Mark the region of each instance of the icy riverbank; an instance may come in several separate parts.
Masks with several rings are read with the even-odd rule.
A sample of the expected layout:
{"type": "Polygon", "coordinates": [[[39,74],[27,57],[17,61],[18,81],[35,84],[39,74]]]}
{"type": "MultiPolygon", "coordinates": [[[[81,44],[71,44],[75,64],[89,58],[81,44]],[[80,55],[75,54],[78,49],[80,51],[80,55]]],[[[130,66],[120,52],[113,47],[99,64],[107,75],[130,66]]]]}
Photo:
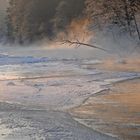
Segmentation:
{"type": "Polygon", "coordinates": [[[89,69],[82,66],[91,65],[93,62],[93,66],[97,60],[93,61],[89,60],[54,60],[56,61],[45,58],[26,57],[4,56],[0,58],[1,67],[0,65],[0,75],[1,79],[0,85],[2,88],[0,89],[1,93],[1,99],[10,102],[29,105],[30,106],[38,106],[43,107],[47,109],[58,110],[62,110],[67,109],[78,106],[85,100],[96,93],[103,91],[108,89],[110,84],[116,82],[135,78],[140,76],[139,73],[111,72],[95,69],[89,69]]]}
{"type": "Polygon", "coordinates": [[[0,127],[7,132],[3,132],[2,130],[0,138],[5,140],[24,140],[43,139],[58,140],[62,139],[67,140],[87,140],[104,140],[115,139],[115,138],[101,134],[86,127],[73,120],[73,118],[66,112],[70,109],[81,105],[86,100],[90,97],[99,92],[109,89],[112,83],[129,79],[140,77],[140,73],[136,72],[118,72],[101,70],[97,69],[96,64],[103,62],[92,58],[65,58],[65,59],[61,57],[57,58],[53,58],[49,57],[31,55],[25,56],[19,56],[12,54],[7,53],[7,55],[0,55],[0,103],[0,121],[1,119],[0,127]],[[89,68],[89,65],[95,66],[96,67],[89,68]]]}

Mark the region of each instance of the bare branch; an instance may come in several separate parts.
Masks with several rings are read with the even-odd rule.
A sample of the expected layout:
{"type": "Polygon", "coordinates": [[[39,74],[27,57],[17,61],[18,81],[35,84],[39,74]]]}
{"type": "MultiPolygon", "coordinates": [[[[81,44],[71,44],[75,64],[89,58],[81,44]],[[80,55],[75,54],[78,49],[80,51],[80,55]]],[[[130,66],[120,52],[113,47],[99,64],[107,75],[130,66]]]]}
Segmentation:
{"type": "Polygon", "coordinates": [[[69,46],[74,45],[78,46],[79,48],[81,45],[90,47],[101,50],[106,52],[110,52],[108,50],[98,47],[94,45],[89,44],[81,42],[78,41],[80,40],[76,41],[65,40],[61,41],[64,43],[62,44],[69,44],[69,46]]]}

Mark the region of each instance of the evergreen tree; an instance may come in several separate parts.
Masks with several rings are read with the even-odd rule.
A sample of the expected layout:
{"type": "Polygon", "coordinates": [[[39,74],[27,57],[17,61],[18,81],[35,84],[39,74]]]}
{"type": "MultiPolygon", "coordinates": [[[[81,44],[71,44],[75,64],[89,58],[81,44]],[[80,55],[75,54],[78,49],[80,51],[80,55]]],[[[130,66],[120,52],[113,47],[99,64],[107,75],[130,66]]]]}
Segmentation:
{"type": "Polygon", "coordinates": [[[27,42],[31,42],[35,40],[39,40],[45,37],[53,37],[59,30],[60,29],[64,30],[67,25],[71,22],[73,18],[80,17],[78,16],[82,13],[84,6],[84,0],[76,0],[78,1],[72,0],[29,0],[31,1],[25,0],[10,0],[8,11],[8,36],[12,38],[16,41],[20,43],[27,42]]]}

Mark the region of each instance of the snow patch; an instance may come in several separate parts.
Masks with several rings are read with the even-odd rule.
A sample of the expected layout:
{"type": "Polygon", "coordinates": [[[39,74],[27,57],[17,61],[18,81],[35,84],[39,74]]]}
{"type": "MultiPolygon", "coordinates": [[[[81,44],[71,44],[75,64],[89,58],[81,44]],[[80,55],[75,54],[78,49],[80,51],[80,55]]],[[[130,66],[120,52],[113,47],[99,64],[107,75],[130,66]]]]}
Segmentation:
{"type": "Polygon", "coordinates": [[[40,58],[36,58],[31,56],[24,57],[12,56],[4,55],[0,55],[0,65],[11,65],[20,64],[24,64],[28,63],[26,64],[35,63],[47,62],[48,60],[49,59],[44,57],[40,58]]]}

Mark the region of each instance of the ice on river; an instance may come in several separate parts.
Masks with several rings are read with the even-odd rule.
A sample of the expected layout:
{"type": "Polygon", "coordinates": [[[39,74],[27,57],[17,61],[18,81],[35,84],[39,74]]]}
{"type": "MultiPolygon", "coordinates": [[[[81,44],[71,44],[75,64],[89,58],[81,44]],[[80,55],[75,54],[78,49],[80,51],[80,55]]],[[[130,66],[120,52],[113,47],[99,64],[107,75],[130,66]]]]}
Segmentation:
{"type": "Polygon", "coordinates": [[[29,106],[55,110],[63,110],[78,106],[84,102],[87,99],[94,94],[101,92],[101,91],[109,89],[109,85],[115,82],[134,78],[140,76],[140,73],[110,72],[96,69],[96,67],[91,69],[86,68],[87,65],[94,65],[102,62],[98,60],[80,59],[56,59],[44,57],[39,57],[27,56],[21,57],[5,55],[0,55],[0,87],[2,87],[0,90],[1,93],[0,96],[1,99],[9,102],[17,103],[29,106]]]}
{"type": "MultiPolygon", "coordinates": [[[[98,93],[104,90],[108,90],[111,84],[115,82],[140,77],[140,73],[118,72],[114,72],[102,70],[98,70],[95,65],[103,61],[90,57],[83,57],[86,52],[87,51],[83,50],[82,57],[77,56],[77,52],[71,53],[65,51],[61,52],[53,52],[51,53],[40,49],[40,50],[32,48],[27,48],[23,49],[19,48],[14,49],[9,47],[9,48],[0,47],[0,116],[0,129],[4,130],[0,132],[0,139],[3,140],[7,139],[10,140],[28,140],[39,139],[62,140],[60,139],[69,140],[97,140],[111,140],[116,138],[110,137],[92,130],[80,124],[73,119],[67,112],[67,110],[80,105],[93,95],[98,93]],[[94,65],[90,69],[89,65],[94,65]]],[[[91,50],[86,54],[92,56],[92,52],[91,50]]]]}

